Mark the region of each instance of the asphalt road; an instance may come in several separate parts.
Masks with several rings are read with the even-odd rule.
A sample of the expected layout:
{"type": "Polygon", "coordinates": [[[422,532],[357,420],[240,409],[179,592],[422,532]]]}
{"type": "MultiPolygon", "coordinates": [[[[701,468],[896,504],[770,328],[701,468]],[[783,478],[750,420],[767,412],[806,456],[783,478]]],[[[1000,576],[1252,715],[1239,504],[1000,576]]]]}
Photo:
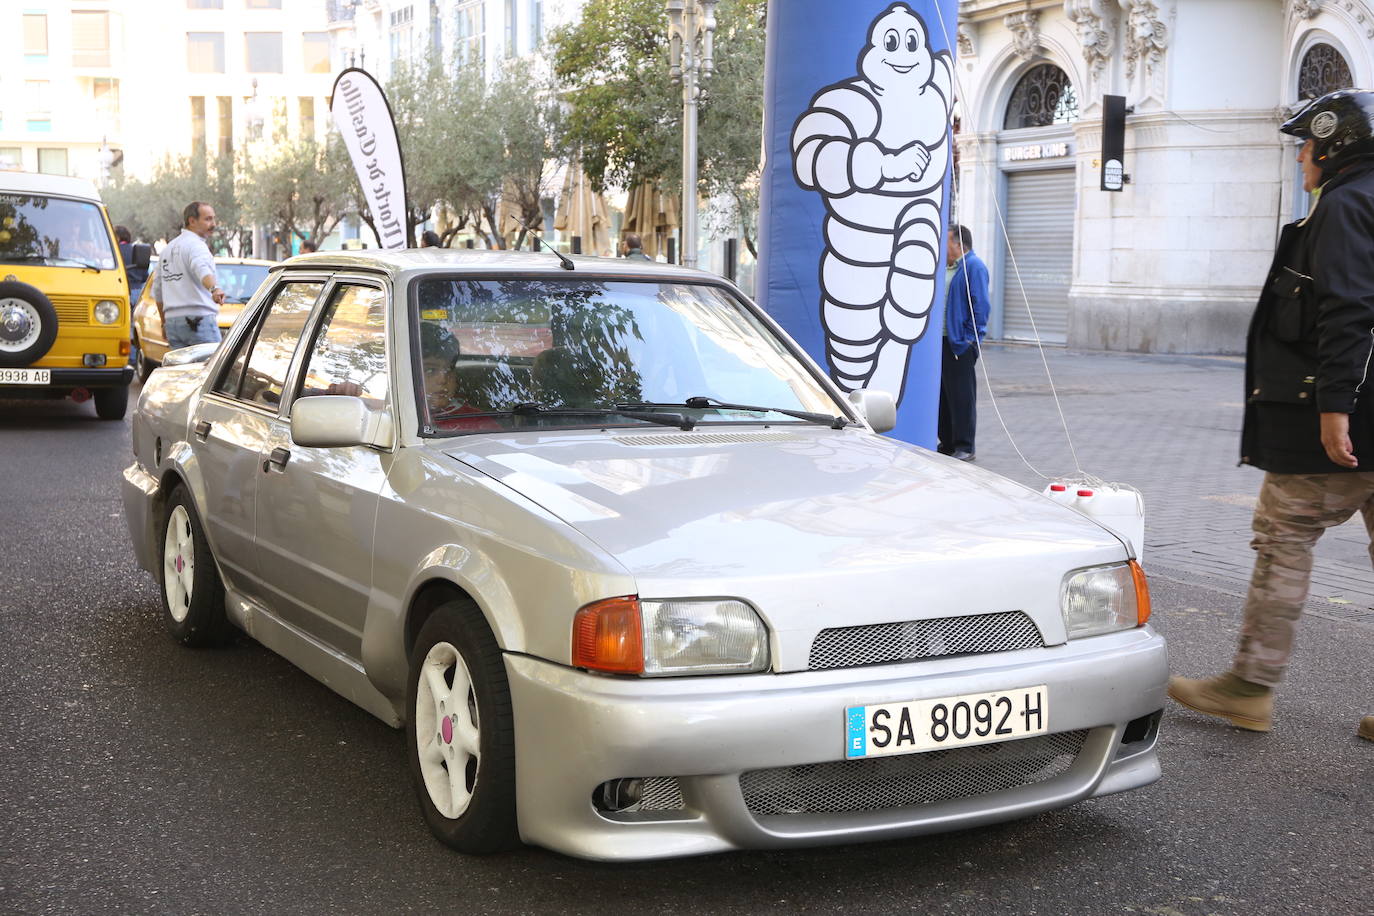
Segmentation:
{"type": "MultiPolygon", "coordinates": [[[[1374,711],[1374,627],[1313,616],[1304,622],[1299,659],[1280,697],[1279,726],[1268,736],[1240,732],[1171,708],[1161,739],[1165,778],[1150,788],[1003,825],[908,841],[624,865],[588,864],[534,848],[481,860],[453,854],[429,838],[406,776],[403,737],[245,638],[221,651],[182,650],[163,633],[154,581],[133,564],[118,493],[118,474],[130,459],[127,424],[98,422],[90,405],[0,402],[0,705],[0,911],[7,913],[574,913],[881,912],[1073,914],[1374,914],[1374,746],[1353,737],[1358,714],[1374,711]]],[[[1174,669],[1192,673],[1214,669],[1230,655],[1240,603],[1233,591],[1160,576],[1153,581],[1156,615],[1170,637],[1174,669]]]]}

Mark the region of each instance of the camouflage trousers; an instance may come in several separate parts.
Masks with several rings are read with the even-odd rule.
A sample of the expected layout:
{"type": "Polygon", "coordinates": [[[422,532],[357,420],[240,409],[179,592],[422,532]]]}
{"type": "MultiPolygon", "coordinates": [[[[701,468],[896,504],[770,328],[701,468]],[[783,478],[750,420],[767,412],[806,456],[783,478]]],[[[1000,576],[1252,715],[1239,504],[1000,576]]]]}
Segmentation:
{"type": "Polygon", "coordinates": [[[1326,529],[1347,521],[1357,510],[1362,513],[1366,528],[1374,540],[1374,472],[1315,474],[1286,474],[1266,473],[1253,519],[1254,537],[1250,545],[1258,552],[1244,610],[1244,620],[1233,670],[1241,679],[1273,687],[1281,680],[1291,657],[1296,627],[1307,598],[1315,544],[1326,529]]]}

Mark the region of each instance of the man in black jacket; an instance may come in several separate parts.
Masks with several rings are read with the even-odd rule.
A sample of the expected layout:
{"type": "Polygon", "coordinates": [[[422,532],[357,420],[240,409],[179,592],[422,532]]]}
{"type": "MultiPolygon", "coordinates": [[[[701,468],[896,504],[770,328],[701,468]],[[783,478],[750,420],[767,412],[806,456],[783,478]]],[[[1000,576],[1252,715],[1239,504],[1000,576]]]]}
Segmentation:
{"type": "MultiPolygon", "coordinates": [[[[1283,131],[1304,140],[1298,159],[1303,168],[1305,190],[1316,192],[1310,216],[1285,228],[1248,332],[1246,369],[1247,394],[1240,461],[1266,471],[1253,521],[1256,562],[1246,602],[1239,646],[1231,671],[1209,679],[1170,678],[1168,695],[1189,708],[1226,719],[1238,727],[1264,732],[1271,728],[1274,687],[1280,682],[1290,659],[1296,626],[1307,597],[1314,545],[1326,528],[1343,523],[1358,510],[1374,538],[1374,382],[1365,390],[1374,355],[1374,91],[1342,90],[1316,99],[1281,126],[1283,131]]],[[[1359,733],[1374,740],[1374,725],[1367,716],[1359,733]]]]}

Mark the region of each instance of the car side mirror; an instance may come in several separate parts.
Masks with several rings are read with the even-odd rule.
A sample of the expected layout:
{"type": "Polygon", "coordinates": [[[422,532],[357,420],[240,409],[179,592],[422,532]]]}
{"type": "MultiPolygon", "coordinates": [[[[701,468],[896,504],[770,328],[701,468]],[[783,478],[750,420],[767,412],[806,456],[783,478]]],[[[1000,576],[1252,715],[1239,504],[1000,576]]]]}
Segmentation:
{"type": "Polygon", "coordinates": [[[390,420],[385,411],[370,408],[362,398],[342,395],[320,395],[299,398],[292,404],[290,428],[293,444],[310,447],[381,446],[390,446],[390,420]]]}
{"type": "Polygon", "coordinates": [[[848,394],[851,403],[865,419],[875,432],[884,433],[893,429],[896,424],[896,403],[892,395],[886,391],[865,389],[859,389],[848,394]]]}
{"type": "Polygon", "coordinates": [[[208,342],[195,344],[168,351],[161,362],[162,366],[175,366],[202,363],[206,362],[215,354],[219,347],[219,342],[208,342]]]}

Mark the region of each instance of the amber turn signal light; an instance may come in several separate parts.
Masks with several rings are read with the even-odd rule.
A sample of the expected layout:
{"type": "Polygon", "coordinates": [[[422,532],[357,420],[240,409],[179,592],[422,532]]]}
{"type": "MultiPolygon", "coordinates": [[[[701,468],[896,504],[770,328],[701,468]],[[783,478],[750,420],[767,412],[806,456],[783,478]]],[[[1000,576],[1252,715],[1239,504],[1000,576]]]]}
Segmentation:
{"type": "Polygon", "coordinates": [[[642,674],[644,666],[641,607],[637,596],[623,596],[595,602],[580,609],[575,616],[572,638],[572,663],[575,667],[620,674],[642,674]]]}
{"type": "Polygon", "coordinates": [[[1137,607],[1137,617],[1138,625],[1144,625],[1150,618],[1152,609],[1148,584],[1143,570],[1135,560],[1129,560],[1128,564],[1131,572],[1135,590],[1137,607]]]}

